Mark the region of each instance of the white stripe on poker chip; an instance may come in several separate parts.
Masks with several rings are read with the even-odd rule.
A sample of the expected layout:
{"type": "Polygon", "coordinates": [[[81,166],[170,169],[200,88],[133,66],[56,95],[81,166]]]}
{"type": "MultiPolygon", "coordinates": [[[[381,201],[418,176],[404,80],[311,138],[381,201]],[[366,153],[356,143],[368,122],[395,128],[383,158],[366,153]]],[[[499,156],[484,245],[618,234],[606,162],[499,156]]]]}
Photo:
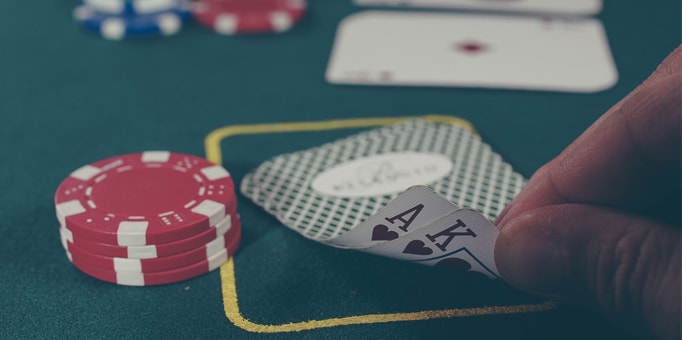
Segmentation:
{"type": "Polygon", "coordinates": [[[79,21],[85,20],[91,17],[93,14],[92,10],[85,6],[77,6],[74,10],[73,15],[74,19],[78,20],[79,21]]]}
{"type": "Polygon", "coordinates": [[[63,202],[56,205],[56,211],[57,217],[61,225],[66,225],[65,221],[65,217],[80,214],[86,211],[85,207],[81,203],[78,199],[69,201],[63,202]]]}
{"type": "Polygon", "coordinates": [[[73,235],[71,231],[60,224],[60,234],[67,240],[72,243],[73,243],[73,235]]]}
{"type": "Polygon", "coordinates": [[[209,225],[213,226],[219,223],[225,216],[225,206],[221,203],[206,199],[190,210],[193,212],[202,215],[209,217],[209,225]]]}
{"type": "Polygon", "coordinates": [[[230,229],[232,225],[231,220],[231,216],[227,215],[219,224],[215,226],[216,230],[216,235],[220,235],[219,236],[224,234],[230,229]]]}
{"type": "Polygon", "coordinates": [[[68,250],[67,236],[60,230],[60,237],[61,243],[64,249],[67,250],[68,250]]]}
{"type": "Polygon", "coordinates": [[[216,166],[212,166],[204,168],[200,170],[204,176],[205,176],[211,181],[213,181],[219,179],[230,177],[229,173],[226,169],[219,165],[214,165],[216,166]]]}
{"type": "Polygon", "coordinates": [[[116,272],[116,279],[117,283],[125,285],[136,286],[145,286],[144,279],[144,274],[137,272],[116,272]]]}
{"type": "Polygon", "coordinates": [[[160,12],[165,11],[179,7],[178,0],[134,0],[132,5],[136,13],[140,13],[142,14],[160,12]]]}
{"type": "Polygon", "coordinates": [[[114,270],[118,272],[119,271],[135,272],[140,273],[142,272],[142,263],[139,259],[119,258],[113,258],[114,270]]]}
{"type": "Polygon", "coordinates": [[[288,13],[283,11],[276,11],[270,14],[270,20],[273,27],[276,32],[280,32],[285,31],[291,28],[293,24],[292,20],[288,13]]]}
{"type": "MultiPolygon", "coordinates": [[[[157,258],[158,254],[157,249],[155,245],[147,245],[143,246],[126,247],[127,251],[127,257],[134,259],[142,259],[157,258]]],[[[60,225],[60,234],[64,248],[67,249],[68,243],[67,245],[66,241],[75,244],[73,237],[73,233],[68,229],[60,225]]]]}
{"type": "Polygon", "coordinates": [[[109,0],[84,0],[83,3],[91,8],[95,9],[101,12],[117,14],[123,13],[125,9],[125,1],[109,0]]]}
{"type": "Polygon", "coordinates": [[[157,16],[157,21],[161,34],[166,35],[170,35],[175,34],[181,30],[182,24],[181,19],[176,15],[172,13],[162,14],[157,16]]]}
{"type": "Polygon", "coordinates": [[[149,224],[148,221],[123,221],[119,223],[117,234],[117,239],[118,245],[123,246],[141,246],[147,244],[146,239],[146,232],[149,224]]]}
{"type": "Polygon", "coordinates": [[[142,156],[141,161],[146,163],[151,162],[164,162],[162,163],[168,162],[169,159],[171,154],[169,151],[146,151],[148,152],[143,152],[142,156]]]}
{"type": "Polygon", "coordinates": [[[238,19],[235,15],[227,14],[221,14],[216,17],[214,30],[218,33],[222,34],[229,35],[235,34],[237,29],[238,23],[238,19]]]}
{"type": "Polygon", "coordinates": [[[208,259],[209,271],[212,271],[219,267],[226,262],[227,262],[228,258],[228,254],[227,249],[223,249],[223,250],[219,252],[212,256],[208,259]]]}
{"type": "MultiPolygon", "coordinates": [[[[117,271],[116,274],[116,281],[118,284],[134,286],[145,286],[144,277],[144,273],[139,272],[117,271]]],[[[228,260],[228,254],[227,249],[224,249],[208,258],[208,271],[212,271],[218,268],[228,260]]],[[[67,256],[71,255],[67,251],[67,256]]]]}
{"type": "Polygon", "coordinates": [[[72,177],[83,181],[87,181],[89,180],[100,173],[101,169],[90,165],[86,165],[74,171],[69,175],[72,177]]]}
{"type": "Polygon", "coordinates": [[[124,20],[119,18],[110,18],[104,20],[101,24],[100,29],[101,35],[105,38],[111,40],[120,40],[124,38],[126,29],[126,25],[124,20]]]}
{"type": "Polygon", "coordinates": [[[84,4],[90,8],[102,13],[115,14],[123,14],[126,10],[126,3],[130,2],[133,11],[137,14],[145,14],[156,13],[184,7],[185,3],[180,3],[180,0],[135,0],[131,1],[123,0],[83,0],[84,4]]]}
{"type": "MultiPolygon", "coordinates": [[[[227,249],[224,234],[218,234],[217,238],[211,241],[204,246],[206,257],[208,261],[217,256],[216,262],[220,259],[227,249]]],[[[142,259],[132,258],[121,258],[113,257],[114,271],[142,273],[143,272],[142,265],[142,259]]],[[[175,254],[170,256],[176,256],[175,254]]]]}
{"type": "Polygon", "coordinates": [[[158,256],[157,249],[155,245],[146,245],[148,246],[128,247],[127,250],[127,254],[128,258],[146,259],[151,258],[157,258],[158,256]]]}
{"type": "Polygon", "coordinates": [[[206,244],[206,256],[209,257],[213,254],[215,254],[219,251],[226,248],[225,241],[225,239],[222,235],[206,244]]]}

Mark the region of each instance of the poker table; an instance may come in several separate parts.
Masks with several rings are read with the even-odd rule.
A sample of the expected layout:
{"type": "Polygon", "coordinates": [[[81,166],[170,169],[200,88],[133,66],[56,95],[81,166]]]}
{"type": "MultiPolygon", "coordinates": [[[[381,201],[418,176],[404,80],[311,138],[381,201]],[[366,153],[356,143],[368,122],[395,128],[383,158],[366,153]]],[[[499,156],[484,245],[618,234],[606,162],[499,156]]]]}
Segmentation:
{"type": "Polygon", "coordinates": [[[53,196],[59,183],[78,167],[111,156],[148,150],[168,150],[205,157],[228,168],[237,186],[245,174],[270,157],[319,145],[389,121],[368,118],[398,118],[432,115],[461,118],[471,123],[482,139],[526,178],[557,154],[612,105],[645,79],[661,60],[680,43],[680,1],[646,2],[605,0],[604,9],[597,17],[603,22],[620,76],[617,85],[605,91],[589,94],[465,88],[336,86],[325,82],[324,75],[337,26],[344,17],[364,9],[347,0],[310,0],[305,18],[290,31],[281,34],[222,37],[194,23],[173,37],[112,42],[77,27],[71,16],[76,0],[49,1],[5,1],[0,3],[1,131],[0,260],[0,338],[88,338],[365,339],[499,338],[524,339],[629,338],[596,313],[520,292],[499,281],[483,279],[318,244],[287,228],[238,192],[237,199],[242,226],[242,242],[232,260],[213,272],[183,282],[149,287],[118,286],[86,275],[70,264],[60,243],[53,196]]]}

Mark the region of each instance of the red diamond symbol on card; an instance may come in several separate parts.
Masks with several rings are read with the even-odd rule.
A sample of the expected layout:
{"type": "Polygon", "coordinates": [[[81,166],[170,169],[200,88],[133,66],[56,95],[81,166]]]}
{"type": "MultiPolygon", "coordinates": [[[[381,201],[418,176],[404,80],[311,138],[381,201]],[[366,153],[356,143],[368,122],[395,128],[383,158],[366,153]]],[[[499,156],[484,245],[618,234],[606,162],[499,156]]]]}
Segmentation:
{"type": "Polygon", "coordinates": [[[383,82],[391,82],[391,81],[393,78],[392,72],[388,71],[381,71],[379,75],[379,80],[383,82]]]}
{"type": "Polygon", "coordinates": [[[487,48],[484,44],[476,42],[470,42],[465,42],[456,44],[456,48],[458,51],[463,52],[469,54],[475,54],[483,52],[488,49],[487,48]]]}

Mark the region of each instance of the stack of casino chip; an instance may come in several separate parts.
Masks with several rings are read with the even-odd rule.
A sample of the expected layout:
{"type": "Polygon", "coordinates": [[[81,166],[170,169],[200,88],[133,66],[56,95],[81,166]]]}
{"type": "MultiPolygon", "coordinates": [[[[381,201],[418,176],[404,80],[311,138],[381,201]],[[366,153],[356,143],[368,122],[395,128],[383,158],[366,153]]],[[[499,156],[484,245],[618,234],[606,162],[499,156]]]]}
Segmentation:
{"type": "Polygon", "coordinates": [[[108,158],[82,167],[74,171],[60,184],[55,195],[56,214],[59,221],[62,244],[70,261],[83,272],[98,279],[123,285],[143,286],[166,284],[186,280],[212,271],[227,261],[239,246],[241,234],[241,225],[238,215],[233,181],[229,173],[222,167],[195,156],[164,151],[150,151],[108,158]]]}
{"type": "Polygon", "coordinates": [[[191,0],[83,0],[74,11],[74,19],[84,27],[100,33],[102,37],[112,40],[120,40],[127,37],[142,36],[166,36],[178,33],[182,27],[184,21],[188,18],[191,11],[191,0]]]}
{"type": "Polygon", "coordinates": [[[195,20],[221,34],[230,35],[234,34],[273,33],[285,32],[301,19],[306,9],[306,0],[196,0],[193,10],[195,20]]]}
{"type": "Polygon", "coordinates": [[[81,26],[100,33],[102,37],[112,40],[119,40],[130,37],[143,36],[163,36],[172,35],[180,31],[184,21],[192,15],[196,21],[218,33],[227,35],[242,34],[277,33],[289,30],[302,18],[307,8],[306,0],[82,0],[74,11],[74,18],[81,26]]]}

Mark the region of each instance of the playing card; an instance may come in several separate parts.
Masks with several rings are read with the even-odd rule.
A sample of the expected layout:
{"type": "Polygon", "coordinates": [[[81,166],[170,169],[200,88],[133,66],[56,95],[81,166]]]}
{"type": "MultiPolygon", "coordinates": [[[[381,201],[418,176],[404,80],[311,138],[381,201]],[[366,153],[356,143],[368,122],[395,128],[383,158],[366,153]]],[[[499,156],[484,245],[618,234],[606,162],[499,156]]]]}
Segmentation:
{"type": "MultiPolygon", "coordinates": [[[[347,232],[364,221],[369,219],[406,189],[415,185],[427,185],[443,198],[458,205],[476,209],[492,220],[521,189],[526,181],[473,133],[459,125],[431,123],[418,119],[368,131],[311,149],[279,156],[265,162],[245,178],[241,187],[242,192],[279,219],[285,225],[307,237],[322,242],[329,241],[347,232]]],[[[346,248],[352,245],[342,243],[346,248]]]]}
{"type": "MultiPolygon", "coordinates": [[[[283,183],[269,183],[271,186],[264,186],[263,182],[267,180],[270,182],[280,180],[286,183],[290,182],[292,178],[300,178],[305,174],[293,172],[297,169],[307,171],[307,167],[295,167],[294,162],[287,168],[280,170],[281,175],[276,175],[270,178],[261,179],[257,183],[254,178],[256,173],[261,173],[277,166],[274,162],[280,162],[286,159],[290,155],[284,155],[281,157],[277,157],[273,160],[266,161],[256,169],[245,176],[242,182],[241,190],[244,194],[271,214],[276,215],[276,205],[283,199],[282,192],[272,192],[273,188],[278,188],[278,185],[283,183]]],[[[343,150],[348,150],[354,147],[346,144],[359,142],[376,145],[380,145],[386,134],[395,133],[403,127],[399,125],[387,128],[370,130],[338,141],[320,146],[308,151],[322,150],[326,150],[326,153],[331,155],[338,154],[343,150]]],[[[315,164],[309,164],[310,168],[316,166],[315,164]]],[[[293,155],[299,156],[302,152],[293,155]]]]}
{"type": "Polygon", "coordinates": [[[576,92],[595,92],[611,88],[617,81],[618,75],[604,30],[599,21],[585,18],[555,18],[416,12],[367,11],[345,18],[338,29],[326,74],[327,81],[337,84],[477,87],[576,92]]]}
{"type": "Polygon", "coordinates": [[[547,13],[574,15],[588,15],[597,14],[602,8],[602,0],[569,0],[565,1],[551,0],[354,0],[357,5],[380,6],[380,5],[389,6],[422,7],[456,9],[490,10],[493,11],[547,13]]]}
{"type": "Polygon", "coordinates": [[[498,278],[499,274],[494,261],[494,246],[499,231],[490,222],[478,212],[470,209],[462,209],[424,186],[413,186],[390,202],[371,217],[346,233],[324,242],[331,245],[356,249],[370,253],[430,265],[445,266],[452,270],[480,272],[491,278],[498,278]]]}
{"type": "Polygon", "coordinates": [[[460,270],[481,272],[492,278],[499,278],[499,273],[494,262],[494,247],[498,232],[497,228],[477,211],[469,209],[459,209],[443,217],[432,223],[413,232],[406,236],[361,250],[366,252],[393,258],[430,265],[444,265],[448,263],[459,262],[460,270]]]}
{"type": "Polygon", "coordinates": [[[351,248],[358,248],[362,249],[375,246],[378,244],[397,239],[434,222],[439,218],[456,211],[459,207],[427,187],[423,186],[413,186],[388,203],[385,207],[381,208],[371,217],[347,232],[337,237],[328,240],[324,242],[338,247],[351,248]]]}
{"type": "Polygon", "coordinates": [[[242,180],[240,188],[241,192],[247,197],[251,199],[254,203],[263,208],[270,214],[275,215],[275,211],[269,208],[275,208],[273,207],[266,207],[265,205],[267,198],[261,191],[253,180],[253,171],[246,174],[242,180]]]}
{"type": "Polygon", "coordinates": [[[498,277],[492,254],[497,232],[490,222],[521,189],[526,181],[466,127],[453,124],[431,123],[415,118],[398,124],[374,129],[314,148],[275,157],[245,176],[241,184],[241,191],[288,227],[313,240],[337,247],[354,249],[413,262],[463,271],[480,272],[491,278],[498,277]],[[458,204],[479,210],[459,208],[458,204]]]}

